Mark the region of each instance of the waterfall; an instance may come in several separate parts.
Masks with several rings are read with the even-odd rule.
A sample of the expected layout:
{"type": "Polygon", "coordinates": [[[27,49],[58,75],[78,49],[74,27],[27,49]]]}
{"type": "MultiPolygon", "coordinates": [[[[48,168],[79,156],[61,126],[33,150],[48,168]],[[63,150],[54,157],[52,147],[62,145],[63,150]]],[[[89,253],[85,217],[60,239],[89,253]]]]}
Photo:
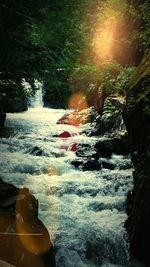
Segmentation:
{"type": "MultiPolygon", "coordinates": [[[[34,108],[42,108],[44,104],[43,103],[43,83],[35,79],[34,84],[34,88],[35,86],[36,91],[34,96],[30,96],[28,100],[28,106],[34,108]]],[[[22,83],[26,91],[30,93],[32,90],[32,88],[30,84],[24,79],[23,78],[22,83]]]]}
{"type": "Polygon", "coordinates": [[[37,80],[36,79],[34,83],[36,90],[36,92],[34,96],[32,97],[30,97],[29,102],[29,106],[33,108],[38,108],[43,107],[43,84],[37,80]]]}

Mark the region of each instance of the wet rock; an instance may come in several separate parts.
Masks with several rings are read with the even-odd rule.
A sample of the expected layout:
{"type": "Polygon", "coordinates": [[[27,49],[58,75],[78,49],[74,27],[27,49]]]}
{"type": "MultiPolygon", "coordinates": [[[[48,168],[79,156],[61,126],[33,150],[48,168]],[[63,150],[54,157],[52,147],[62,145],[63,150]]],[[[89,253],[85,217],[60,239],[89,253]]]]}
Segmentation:
{"type": "Polygon", "coordinates": [[[120,170],[125,170],[134,168],[133,167],[133,165],[131,160],[126,158],[127,159],[123,159],[125,160],[118,165],[118,166],[120,170]]]}
{"type": "Polygon", "coordinates": [[[79,159],[76,159],[72,161],[71,162],[72,165],[76,168],[81,167],[84,162],[85,159],[81,158],[77,158],[79,159]]]}
{"type": "Polygon", "coordinates": [[[61,118],[57,121],[57,124],[65,124],[77,126],[81,124],[81,125],[84,124],[91,122],[95,119],[98,114],[94,107],[89,107],[91,108],[85,109],[80,111],[76,110],[68,114],[66,114],[61,118]]]}
{"type": "Polygon", "coordinates": [[[87,145],[87,147],[78,147],[80,148],[76,151],[76,155],[79,157],[86,157],[90,158],[99,159],[99,154],[97,150],[90,147],[90,149],[87,145]]]}
{"type": "Polygon", "coordinates": [[[30,149],[30,154],[37,156],[40,156],[44,155],[44,152],[40,147],[36,146],[31,150],[30,149]]]}
{"type": "Polygon", "coordinates": [[[25,188],[19,189],[12,185],[4,182],[0,179],[0,189],[1,187],[0,196],[0,242],[1,246],[0,253],[0,260],[4,261],[8,263],[17,267],[34,267],[32,266],[41,267],[56,267],[52,244],[47,230],[43,224],[38,218],[38,202],[33,195],[30,194],[29,190],[25,188]]]}
{"type": "Polygon", "coordinates": [[[106,139],[98,141],[95,145],[95,149],[98,150],[98,151],[102,157],[110,157],[112,155],[114,146],[113,145],[112,139],[106,139]]]}
{"type": "Polygon", "coordinates": [[[105,99],[104,106],[101,118],[100,119],[99,125],[99,129],[102,134],[109,132],[110,133],[121,130],[125,129],[125,126],[123,122],[122,113],[125,103],[125,101],[121,98],[116,96],[112,96],[105,99]]]}
{"type": "Polygon", "coordinates": [[[82,168],[84,171],[99,170],[102,168],[102,167],[100,162],[92,158],[91,158],[87,160],[82,164],[82,168]]]}
{"type": "Polygon", "coordinates": [[[102,162],[102,167],[107,169],[114,170],[115,169],[115,165],[109,161],[105,159],[103,159],[102,162]]]}
{"type": "Polygon", "coordinates": [[[96,117],[95,121],[93,121],[91,125],[88,125],[87,130],[86,128],[85,132],[88,136],[107,135],[105,134],[109,135],[126,130],[125,124],[124,124],[122,115],[123,109],[125,105],[125,101],[121,98],[117,96],[110,96],[105,99],[104,104],[103,110],[101,116],[100,115],[96,117]]]}
{"type": "Polygon", "coordinates": [[[128,138],[128,136],[126,135],[122,135],[124,136],[121,136],[113,138],[113,153],[117,154],[118,155],[125,155],[129,154],[128,138]]]}
{"type": "Polygon", "coordinates": [[[118,137],[114,137],[105,139],[103,139],[99,141],[95,144],[95,149],[97,149],[101,156],[104,157],[109,157],[113,154],[112,153],[119,155],[125,155],[129,154],[128,139],[127,135],[126,134],[124,135],[118,135],[118,137]]]}
{"type": "Polygon", "coordinates": [[[0,193],[0,209],[3,208],[1,209],[5,208],[3,209],[7,208],[6,209],[10,207],[10,209],[12,205],[15,210],[15,202],[18,190],[15,186],[11,185],[6,183],[1,180],[0,181],[0,190],[1,188],[0,193]]]}
{"type": "Polygon", "coordinates": [[[74,167],[79,168],[79,167],[84,171],[96,170],[100,170],[102,168],[101,164],[102,163],[97,160],[93,158],[79,158],[71,162],[71,163],[74,167]]]}

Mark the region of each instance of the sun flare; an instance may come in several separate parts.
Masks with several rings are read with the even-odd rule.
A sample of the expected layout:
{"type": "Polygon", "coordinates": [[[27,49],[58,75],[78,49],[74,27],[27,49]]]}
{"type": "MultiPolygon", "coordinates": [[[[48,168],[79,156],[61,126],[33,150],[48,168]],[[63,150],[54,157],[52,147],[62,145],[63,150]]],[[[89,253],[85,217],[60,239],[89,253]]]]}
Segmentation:
{"type": "Polygon", "coordinates": [[[103,61],[108,60],[112,60],[113,58],[113,50],[115,37],[116,27],[116,20],[113,16],[109,18],[108,18],[103,28],[99,25],[97,27],[93,36],[92,45],[92,49],[97,59],[103,61]]]}

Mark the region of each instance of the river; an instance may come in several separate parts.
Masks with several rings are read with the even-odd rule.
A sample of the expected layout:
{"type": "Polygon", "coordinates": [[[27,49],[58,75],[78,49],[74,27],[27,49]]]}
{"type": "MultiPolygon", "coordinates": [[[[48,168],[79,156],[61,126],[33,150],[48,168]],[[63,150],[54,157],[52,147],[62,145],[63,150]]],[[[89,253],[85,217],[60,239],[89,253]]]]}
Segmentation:
{"type": "Polygon", "coordinates": [[[54,246],[56,257],[57,267],[129,267],[129,258],[128,245],[124,223],[127,217],[125,210],[125,204],[127,191],[132,188],[132,169],[125,169],[120,167],[131,160],[127,157],[113,155],[111,160],[116,164],[116,168],[112,170],[103,169],[99,171],[82,171],[74,168],[69,162],[76,157],[75,153],[70,149],[73,144],[93,144],[100,138],[96,137],[87,137],[81,133],[84,127],[79,126],[77,127],[73,126],[56,124],[57,120],[68,111],[44,108],[31,108],[26,112],[7,115],[6,126],[3,136],[0,140],[0,175],[3,180],[11,183],[18,187],[28,187],[30,191],[39,201],[39,217],[43,222],[47,228],[54,246]],[[68,131],[73,135],[69,138],[60,138],[59,135],[64,131],[68,131]]]}

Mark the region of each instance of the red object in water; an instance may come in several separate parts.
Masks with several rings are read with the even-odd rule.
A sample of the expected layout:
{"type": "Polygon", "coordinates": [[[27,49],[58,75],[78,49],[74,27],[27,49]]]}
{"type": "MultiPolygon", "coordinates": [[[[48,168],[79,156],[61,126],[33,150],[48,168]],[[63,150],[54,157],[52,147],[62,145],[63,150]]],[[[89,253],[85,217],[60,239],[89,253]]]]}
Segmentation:
{"type": "Polygon", "coordinates": [[[76,152],[79,146],[79,144],[75,143],[69,148],[69,152],[70,151],[76,152]]]}
{"type": "MultiPolygon", "coordinates": [[[[77,143],[75,143],[70,146],[65,145],[61,146],[61,149],[64,149],[69,151],[76,152],[79,146],[79,144],[77,143]]],[[[68,138],[72,136],[68,131],[65,131],[60,134],[59,135],[60,138],[68,138]]],[[[75,135],[74,133],[73,135],[75,135]]]]}
{"type": "Polygon", "coordinates": [[[71,137],[71,134],[67,131],[65,131],[60,134],[59,135],[60,138],[67,138],[71,137]]]}

